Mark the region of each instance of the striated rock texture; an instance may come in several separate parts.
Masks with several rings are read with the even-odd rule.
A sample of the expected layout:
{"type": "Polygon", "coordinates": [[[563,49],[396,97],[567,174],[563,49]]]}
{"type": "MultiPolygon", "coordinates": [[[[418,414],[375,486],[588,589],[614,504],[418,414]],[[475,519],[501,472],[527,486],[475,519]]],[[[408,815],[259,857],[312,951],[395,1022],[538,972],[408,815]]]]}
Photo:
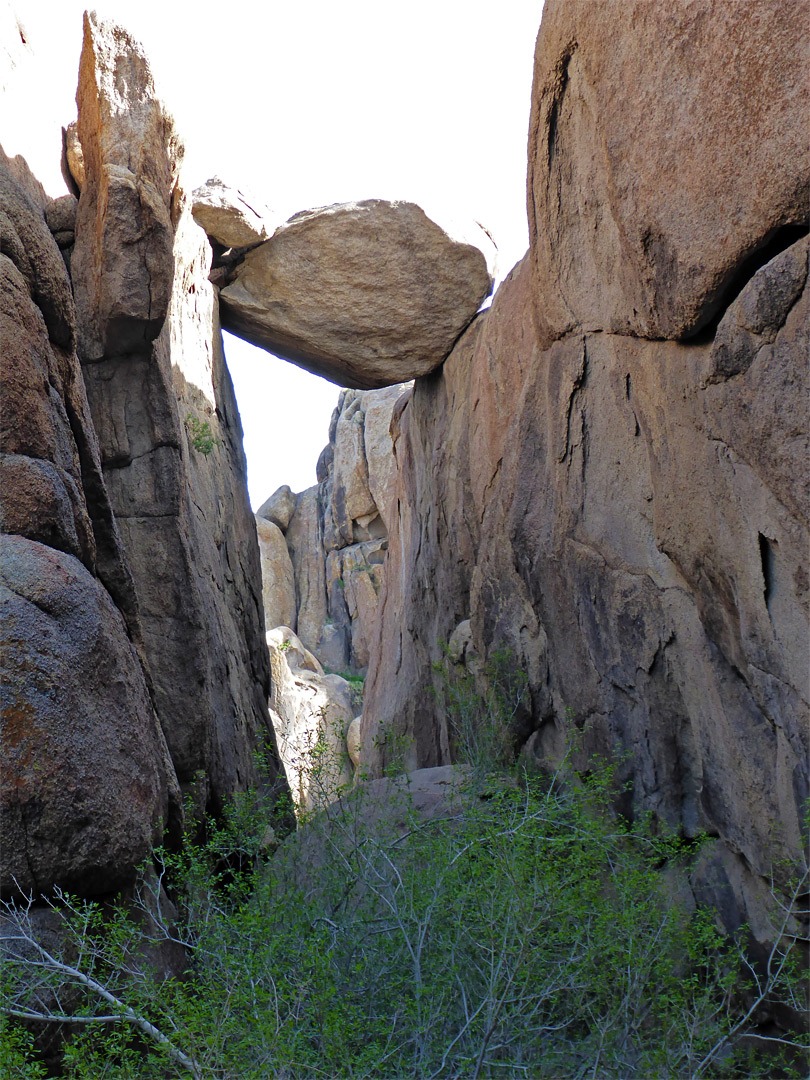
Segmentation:
{"type": "Polygon", "coordinates": [[[76,312],[65,266],[47,223],[53,207],[20,158],[9,161],[0,150],[0,356],[0,530],[0,616],[3,677],[0,681],[0,819],[3,857],[2,892],[49,890],[56,884],[90,895],[111,890],[123,882],[179,813],[177,784],[150,698],[147,673],[142,663],[135,596],[101,471],[98,446],[76,352],[76,312]]]}
{"type": "Polygon", "coordinates": [[[257,514],[257,529],[262,550],[266,626],[289,625],[328,670],[365,675],[369,660],[370,643],[375,633],[377,606],[387,542],[387,524],[391,517],[395,468],[390,432],[391,419],[398,402],[411,390],[407,384],[370,391],[342,390],[330,427],[329,443],[321,455],[318,471],[320,483],[296,496],[284,486],[266,501],[257,514]],[[290,579],[294,590],[292,616],[286,620],[279,615],[289,609],[290,579]]]}
{"type": "Polygon", "coordinates": [[[358,388],[376,388],[408,380],[440,365],[493,286],[484,256],[478,248],[453,240],[412,203],[368,200],[299,213],[278,229],[273,236],[247,255],[222,293],[223,323],[231,332],[340,385],[358,388]]]}
{"type": "Polygon", "coordinates": [[[207,280],[211,253],[204,233],[192,220],[189,203],[177,180],[182,152],[171,118],[156,95],[141,48],[121,29],[87,15],[77,98],[85,172],[78,211],[72,273],[79,319],[79,350],[106,481],[135,583],[157,710],[181,785],[194,783],[200,801],[216,807],[223,798],[255,781],[254,751],[271,736],[266,704],[270,674],[264,640],[259,558],[254,521],[247,498],[239,418],[223,353],[214,291],[207,280]]]}
{"type": "Polygon", "coordinates": [[[473,650],[484,662],[504,647],[528,676],[530,696],[513,721],[514,740],[553,762],[571,746],[583,765],[592,753],[615,754],[630,788],[620,803],[627,814],[646,812],[689,837],[702,828],[719,840],[696,882],[732,926],[747,920],[760,935],[771,869],[801,854],[801,817],[808,792],[808,385],[807,197],[808,193],[808,3],[748,5],[686,0],[670,6],[547,0],[537,46],[531,122],[528,199],[531,247],[439,371],[420,379],[393,419],[397,478],[376,638],[372,646],[362,729],[364,766],[379,774],[386,762],[385,732],[408,742],[410,768],[444,764],[453,756],[448,722],[430,688],[443,642],[469,617],[473,650]]]}
{"type": "Polygon", "coordinates": [[[180,149],[170,118],[155,95],[148,66],[137,44],[121,29],[87,15],[80,76],[78,128],[86,167],[80,196],[49,200],[22,160],[0,156],[0,392],[0,618],[2,626],[0,809],[3,858],[2,892],[48,892],[58,885],[85,895],[104,895],[126,884],[156,842],[179,842],[182,833],[181,786],[194,792],[199,808],[217,809],[225,796],[256,782],[254,751],[274,742],[267,707],[269,663],[264,637],[259,553],[247,496],[239,420],[223,355],[206,236],[194,223],[178,180],[180,149]]]}

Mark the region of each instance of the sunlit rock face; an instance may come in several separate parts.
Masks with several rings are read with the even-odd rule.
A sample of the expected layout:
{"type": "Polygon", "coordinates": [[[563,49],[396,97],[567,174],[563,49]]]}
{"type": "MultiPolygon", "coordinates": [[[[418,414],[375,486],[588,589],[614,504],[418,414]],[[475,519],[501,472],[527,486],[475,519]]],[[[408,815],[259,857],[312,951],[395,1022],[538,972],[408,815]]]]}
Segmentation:
{"type": "Polygon", "coordinates": [[[266,634],[272,669],[271,714],[276,733],[280,755],[294,802],[303,811],[327,806],[345,792],[351,784],[352,772],[345,737],[353,719],[353,694],[350,684],[337,674],[325,672],[319,660],[307,649],[289,627],[279,626],[266,634]]]}
{"type": "Polygon", "coordinates": [[[120,28],[87,16],[79,82],[79,127],[85,167],[72,268],[79,312],[80,353],[108,485],[136,587],[156,706],[180,781],[185,785],[202,774],[205,800],[214,803],[255,780],[253,753],[270,733],[266,704],[270,676],[263,633],[259,556],[254,523],[247,497],[239,418],[225,362],[213,287],[209,284],[210,250],[205,234],[192,220],[189,201],[178,180],[182,149],[167,111],[156,95],[146,61],[136,43],[120,28]]]}
{"type": "Polygon", "coordinates": [[[413,203],[368,200],[298,213],[276,231],[272,237],[247,254],[221,295],[224,327],[235,334],[344,387],[376,388],[409,380],[440,365],[493,287],[485,256],[477,247],[454,240],[413,203]]]}
{"type": "Polygon", "coordinates": [[[649,812],[666,827],[718,837],[694,887],[718,905],[729,926],[748,920],[760,934],[771,868],[800,857],[802,807],[808,791],[808,420],[807,145],[806,5],[695,3],[660,6],[627,1],[612,5],[547,0],[537,47],[529,146],[530,251],[460,340],[441,370],[420,379],[392,425],[397,479],[362,725],[364,766],[379,774],[386,764],[384,730],[409,746],[409,766],[436,766],[452,759],[451,732],[435,691],[442,644],[467,617],[481,663],[503,649],[528,676],[530,692],[512,719],[514,741],[552,765],[569,749],[583,766],[594,752],[614,757],[628,786],[620,805],[628,815],[649,812]]]}
{"type": "Polygon", "coordinates": [[[225,249],[240,248],[254,246],[266,240],[281,222],[275,221],[273,212],[254,196],[225,184],[219,177],[214,177],[194,190],[192,197],[192,212],[195,220],[205,231],[211,239],[225,249]]]}
{"type": "Polygon", "coordinates": [[[346,390],[341,392],[318,468],[319,483],[296,496],[283,486],[266,501],[257,514],[257,529],[262,550],[265,617],[268,628],[283,624],[295,629],[303,645],[330,671],[364,675],[368,666],[371,641],[376,632],[377,607],[387,545],[387,524],[391,516],[395,467],[390,431],[393,414],[410,392],[410,383],[371,391],[346,390]],[[293,611],[289,619],[279,617],[289,610],[290,576],[294,584],[293,611]]]}

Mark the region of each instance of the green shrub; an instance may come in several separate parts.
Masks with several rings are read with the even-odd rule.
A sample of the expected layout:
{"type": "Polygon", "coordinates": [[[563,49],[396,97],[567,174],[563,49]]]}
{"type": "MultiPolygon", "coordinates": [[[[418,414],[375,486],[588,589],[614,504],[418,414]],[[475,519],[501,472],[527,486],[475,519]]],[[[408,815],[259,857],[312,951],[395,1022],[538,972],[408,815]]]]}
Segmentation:
{"type": "MultiPolygon", "coordinates": [[[[9,1018],[0,1030],[0,1063],[23,1080],[41,1075],[29,1036],[15,1021],[60,1020],[72,1031],[64,1052],[63,1075],[74,1080],[171,1077],[307,1080],[314,1078],[566,1078],[787,1077],[805,1073],[808,1039],[755,1025],[784,1006],[802,1014],[802,967],[791,934],[798,899],[807,891],[808,872],[778,899],[783,915],[773,929],[774,946],[764,965],[749,964],[744,951],[745,927],[734,941],[720,935],[713,911],[695,911],[677,886],[700,844],[654,833],[645,823],[619,823],[605,812],[615,789],[614,770],[597,762],[584,774],[540,779],[505,764],[513,758],[510,724],[527,688],[504,661],[495,661],[484,696],[477,696],[469,676],[449,674],[442,686],[458,752],[469,762],[455,773],[464,778],[441,817],[427,818],[412,806],[402,776],[411,744],[391,728],[381,733],[390,780],[341,795],[327,810],[298,814],[302,827],[277,844],[290,811],[271,822],[256,795],[245,793],[180,852],[157,851],[125,904],[99,906],[58,893],[52,904],[63,918],[62,946],[48,953],[37,941],[30,904],[6,904],[0,1007],[9,1018]],[[183,977],[166,976],[155,958],[170,947],[188,957],[183,977]]],[[[311,752],[313,784],[325,768],[326,740],[318,739],[311,752]]]]}
{"type": "MultiPolygon", "coordinates": [[[[776,1064],[745,1061],[739,1039],[756,1011],[740,1005],[744,967],[734,943],[722,940],[711,912],[695,913],[664,890],[658,867],[665,856],[670,866],[686,857],[675,840],[667,848],[641,831],[618,827],[599,812],[610,778],[600,773],[578,790],[517,778],[472,779],[450,819],[426,821],[408,810],[407,798],[382,820],[362,790],[343,800],[286,842],[268,864],[261,861],[259,829],[267,825],[248,798],[202,845],[190,844],[182,855],[159,852],[142,877],[134,904],[111,912],[64,896],[59,903],[67,929],[63,955],[49,969],[33,968],[30,943],[6,964],[4,999],[18,1013],[45,1008],[46,988],[61,995],[70,983],[83,1019],[65,1052],[65,1076],[286,1078],[339,1077],[662,1077],[773,1076],[776,1064]],[[190,969],[182,980],[159,975],[148,958],[169,942],[183,945],[190,969]],[[114,1018],[87,1023],[93,1014],[114,1018]]],[[[770,974],[745,999],[756,1007],[797,996],[798,964],[782,938],[771,956],[770,974]]],[[[4,1028],[1,1052],[34,1070],[31,1053],[18,1029],[4,1028]]],[[[9,910],[25,939],[25,907],[9,910]]]]}
{"type": "Polygon", "coordinates": [[[189,415],[185,421],[190,435],[190,442],[194,449],[205,456],[209,455],[213,450],[215,446],[220,445],[221,441],[213,433],[210,422],[206,420],[202,421],[193,415],[189,415]]]}

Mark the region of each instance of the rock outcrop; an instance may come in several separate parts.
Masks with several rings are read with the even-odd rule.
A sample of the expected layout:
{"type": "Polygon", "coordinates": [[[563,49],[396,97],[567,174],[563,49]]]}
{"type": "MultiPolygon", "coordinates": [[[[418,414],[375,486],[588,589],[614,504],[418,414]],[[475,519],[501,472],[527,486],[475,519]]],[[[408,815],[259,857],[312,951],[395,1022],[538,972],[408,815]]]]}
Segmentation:
{"type": "Polygon", "coordinates": [[[192,212],[195,220],[205,231],[211,239],[226,249],[250,247],[263,242],[274,230],[273,213],[258,200],[238,189],[229,188],[219,177],[214,177],[193,191],[192,212]]]}
{"type": "Polygon", "coordinates": [[[391,516],[395,470],[390,431],[392,417],[399,403],[410,391],[409,383],[372,391],[342,390],[330,427],[329,443],[319,458],[318,484],[294,497],[288,486],[280,488],[257,512],[257,529],[263,554],[266,626],[287,625],[294,628],[303,643],[328,670],[364,675],[368,665],[370,644],[375,632],[377,604],[387,546],[387,523],[391,516]],[[293,611],[290,619],[278,619],[281,612],[289,610],[290,578],[294,583],[293,611]]]}
{"type": "Polygon", "coordinates": [[[412,379],[439,366],[492,288],[485,256],[473,245],[454,241],[415,204],[370,200],[298,213],[244,258],[221,293],[223,325],[237,335],[344,387],[376,388],[412,379]]]}
{"type": "Polygon", "coordinates": [[[239,419],[224,358],[206,236],[194,222],[179,177],[182,150],[170,117],[157,97],[143,52],[125,31],[87,15],[80,74],[78,132],[85,162],[80,198],[49,199],[21,160],[0,157],[2,397],[0,604],[3,608],[2,761],[3,891],[47,892],[58,885],[85,895],[107,894],[124,884],[168,828],[171,842],[179,841],[182,823],[180,788],[193,793],[199,808],[216,811],[227,796],[256,782],[255,751],[269,746],[270,784],[277,768],[267,706],[270,676],[264,633],[259,552],[247,496],[239,419]]]}
{"type": "MultiPolygon", "coordinates": [[[[310,792],[313,747],[326,739],[319,713],[340,716],[339,733],[332,723],[327,742],[341,763],[338,777],[330,774],[328,787],[333,790],[345,783],[350,772],[346,754],[356,768],[360,763],[360,716],[354,717],[353,687],[336,673],[363,678],[367,670],[372,640],[376,633],[378,600],[387,545],[387,524],[393,512],[395,466],[390,431],[392,416],[410,390],[410,384],[370,391],[342,390],[330,424],[329,441],[318,462],[319,484],[294,497],[288,486],[278,489],[261,507],[255,519],[262,557],[266,626],[279,628],[268,633],[274,676],[271,713],[289,783],[298,805],[311,807],[313,796],[310,792]],[[298,682],[300,670],[306,670],[303,684],[298,682]]],[[[327,802],[323,789],[319,803],[327,802]]]]}
{"type": "Polygon", "coordinates": [[[91,895],[117,887],[180,813],[177,785],[148,689],[148,677],[139,657],[140,638],[133,589],[102,474],[98,446],[76,352],[76,316],[67,270],[45,219],[51,204],[20,158],[9,161],[0,151],[0,187],[2,311],[0,315],[0,386],[3,404],[0,423],[0,615],[2,626],[2,767],[0,789],[3,861],[2,892],[49,890],[56,884],[91,895]]]}
{"type": "Polygon", "coordinates": [[[530,250],[461,339],[442,369],[419,379],[393,420],[398,485],[388,526],[389,548],[364,703],[362,761],[376,774],[386,766],[385,731],[408,743],[408,767],[436,766],[452,760],[451,737],[431,670],[455,627],[470,619],[472,647],[482,663],[504,648],[528,677],[530,695],[512,720],[514,741],[552,763],[570,749],[576,762],[614,753],[629,789],[620,800],[625,814],[646,813],[688,837],[704,829],[718,842],[695,887],[717,904],[729,927],[748,920],[759,935],[772,868],[800,857],[802,808],[808,792],[808,343],[807,223],[808,161],[807,4],[728,5],[711,0],[662,7],[632,0],[608,4],[547,0],[537,46],[530,138],[529,189],[530,250]]]}
{"type": "Polygon", "coordinates": [[[87,16],[77,101],[86,178],[80,196],[72,271],[79,315],[79,350],[108,488],[135,582],[157,709],[181,785],[205,777],[201,800],[212,805],[255,780],[253,753],[268,735],[266,704],[270,676],[263,633],[259,555],[244,481],[245,469],[238,415],[224,356],[213,287],[207,282],[211,253],[204,232],[192,221],[189,200],[178,181],[182,149],[170,116],[155,94],[148,66],[138,46],[124,31],[87,16]]]}
{"type": "Polygon", "coordinates": [[[338,675],[326,673],[318,660],[301,642],[289,627],[280,626],[267,633],[273,675],[271,705],[271,714],[276,733],[280,755],[294,801],[301,810],[310,810],[326,806],[345,792],[351,783],[352,773],[347,752],[346,737],[353,718],[353,695],[351,685],[338,675]]]}

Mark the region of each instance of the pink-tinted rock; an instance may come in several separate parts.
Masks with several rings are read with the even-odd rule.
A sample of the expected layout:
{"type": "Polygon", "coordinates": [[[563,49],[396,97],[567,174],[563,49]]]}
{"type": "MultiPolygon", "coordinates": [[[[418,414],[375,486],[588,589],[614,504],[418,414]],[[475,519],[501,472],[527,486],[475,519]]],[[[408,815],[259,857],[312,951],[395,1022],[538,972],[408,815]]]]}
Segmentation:
{"type": "Polygon", "coordinates": [[[730,297],[748,256],[767,247],[781,230],[806,223],[810,188],[810,85],[808,81],[810,8],[806,0],[727,4],[726,0],[680,0],[664,7],[644,0],[546,0],[537,43],[529,145],[529,224],[539,312],[552,337],[574,327],[655,338],[681,338],[697,332],[730,297]]]}

